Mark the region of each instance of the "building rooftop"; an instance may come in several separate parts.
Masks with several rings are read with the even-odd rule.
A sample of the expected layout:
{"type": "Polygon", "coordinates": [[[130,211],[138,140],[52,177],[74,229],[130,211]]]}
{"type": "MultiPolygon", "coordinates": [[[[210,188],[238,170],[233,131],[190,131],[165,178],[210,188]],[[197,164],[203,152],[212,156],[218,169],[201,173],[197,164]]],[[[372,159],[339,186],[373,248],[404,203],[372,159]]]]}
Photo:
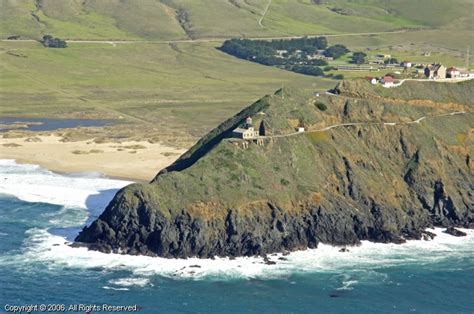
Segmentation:
{"type": "Polygon", "coordinates": [[[233,132],[238,133],[243,133],[247,131],[249,129],[241,128],[237,128],[233,130],[233,132]]]}
{"type": "Polygon", "coordinates": [[[432,65],[428,65],[427,68],[431,71],[436,71],[443,65],[439,64],[430,64],[432,65]]]}

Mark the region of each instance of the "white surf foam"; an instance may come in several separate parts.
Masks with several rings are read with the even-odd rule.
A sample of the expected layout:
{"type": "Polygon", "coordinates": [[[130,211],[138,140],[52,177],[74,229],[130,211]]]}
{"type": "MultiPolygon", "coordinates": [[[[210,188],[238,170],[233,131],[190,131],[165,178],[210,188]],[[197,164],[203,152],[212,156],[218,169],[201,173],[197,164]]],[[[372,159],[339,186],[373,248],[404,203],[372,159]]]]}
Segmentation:
{"type": "Polygon", "coordinates": [[[126,181],[114,180],[103,178],[90,177],[85,174],[82,177],[62,175],[54,173],[35,165],[23,164],[18,164],[13,160],[0,160],[0,194],[5,194],[12,195],[24,201],[31,202],[39,202],[73,207],[88,208],[105,207],[117,190],[131,183],[126,181]],[[96,195],[101,197],[92,197],[96,195]]]}
{"type": "MultiPolygon", "coordinates": [[[[132,273],[136,279],[121,280],[113,283],[121,286],[148,284],[143,278],[156,275],[179,279],[199,279],[262,278],[281,278],[293,273],[311,273],[315,272],[336,273],[347,270],[357,273],[357,280],[361,277],[370,277],[382,282],[386,278],[375,278],[381,275],[376,269],[399,265],[414,264],[427,265],[458,256],[474,255],[474,230],[462,230],[468,233],[468,237],[456,238],[443,233],[441,229],[430,229],[438,235],[433,241],[409,241],[405,244],[401,245],[364,242],[361,246],[349,248],[349,252],[339,252],[339,248],[323,245],[316,249],[294,252],[286,256],[279,254],[271,254],[268,258],[277,264],[268,266],[260,257],[244,257],[233,259],[226,258],[204,259],[193,258],[185,259],[169,259],[154,257],[107,254],[94,251],[89,251],[85,248],[71,248],[63,237],[49,234],[46,229],[30,229],[28,233],[28,237],[24,244],[26,249],[19,258],[24,261],[45,263],[51,267],[68,267],[85,269],[126,270],[132,273]]],[[[342,290],[351,289],[357,283],[355,278],[342,279],[342,290]]],[[[13,259],[9,261],[16,264],[18,259],[13,259]]],[[[5,259],[1,263],[9,263],[5,259]]]]}
{"type": "MultiPolygon", "coordinates": [[[[443,233],[441,228],[430,230],[438,235],[431,241],[409,241],[404,245],[374,243],[363,241],[362,245],[355,247],[349,247],[349,252],[339,252],[339,248],[321,244],[318,248],[294,252],[286,256],[279,254],[270,254],[269,259],[277,263],[273,265],[266,265],[262,258],[254,257],[202,259],[195,258],[183,259],[169,259],[152,257],[106,254],[81,248],[72,248],[64,237],[49,233],[47,229],[34,228],[27,231],[22,253],[17,255],[0,257],[0,262],[4,264],[15,263],[44,263],[48,268],[65,267],[88,269],[102,269],[107,271],[124,270],[131,272],[133,276],[111,283],[108,287],[115,285],[126,288],[135,285],[149,285],[148,277],[156,275],[179,279],[198,279],[202,278],[213,279],[246,278],[281,278],[296,272],[313,272],[338,273],[349,270],[359,274],[355,277],[342,278],[340,289],[349,289],[356,285],[361,276],[376,277],[381,275],[375,269],[405,264],[422,264],[426,265],[450,258],[474,256],[474,230],[464,230],[469,236],[457,238],[443,233]]],[[[98,192],[102,190],[114,190],[127,184],[128,182],[98,178],[73,178],[52,173],[31,165],[18,165],[11,161],[3,162],[0,166],[0,177],[5,176],[19,187],[26,187],[22,192],[7,186],[4,182],[0,182],[0,191],[6,191],[24,200],[39,202],[53,202],[60,205],[87,206],[88,193],[98,196],[95,204],[107,204],[113,195],[98,192]],[[58,195],[56,187],[67,187],[69,194],[58,195]],[[48,186],[38,194],[37,188],[48,186]]]]}
{"type": "Polygon", "coordinates": [[[124,287],[135,286],[144,287],[149,285],[152,286],[154,285],[150,284],[150,279],[146,278],[137,278],[131,277],[133,278],[122,278],[111,280],[108,282],[111,284],[124,287]]]}
{"type": "Polygon", "coordinates": [[[106,286],[101,287],[106,290],[110,290],[123,291],[128,291],[131,289],[127,288],[118,288],[106,286]]]}

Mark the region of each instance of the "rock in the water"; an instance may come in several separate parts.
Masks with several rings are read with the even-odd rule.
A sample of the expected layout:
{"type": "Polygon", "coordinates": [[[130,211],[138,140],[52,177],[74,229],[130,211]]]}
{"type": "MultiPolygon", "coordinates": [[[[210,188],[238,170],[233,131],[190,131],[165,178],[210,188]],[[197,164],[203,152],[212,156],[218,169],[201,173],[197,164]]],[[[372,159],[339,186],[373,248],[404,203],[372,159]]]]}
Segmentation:
{"type": "Polygon", "coordinates": [[[338,251],[341,252],[349,252],[349,249],[345,248],[342,248],[338,251]]]}
{"type": "Polygon", "coordinates": [[[263,259],[265,264],[268,265],[275,265],[276,263],[277,262],[270,260],[266,255],[263,259]]]}
{"type": "Polygon", "coordinates": [[[436,235],[436,234],[425,230],[425,231],[422,232],[422,239],[426,241],[433,240],[436,235]]]}
{"type": "Polygon", "coordinates": [[[460,237],[468,235],[464,232],[457,229],[453,227],[448,227],[444,232],[453,236],[460,237]]]}

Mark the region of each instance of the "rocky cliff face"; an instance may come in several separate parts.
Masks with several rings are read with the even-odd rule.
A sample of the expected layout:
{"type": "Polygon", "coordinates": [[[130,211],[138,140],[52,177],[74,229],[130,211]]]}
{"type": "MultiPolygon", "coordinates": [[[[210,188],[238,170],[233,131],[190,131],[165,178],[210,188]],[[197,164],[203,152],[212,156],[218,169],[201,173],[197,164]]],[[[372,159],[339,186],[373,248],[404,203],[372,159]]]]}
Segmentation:
{"type": "MultiPolygon", "coordinates": [[[[340,96],[325,96],[316,98],[298,91],[281,91],[249,107],[214,130],[174,164],[159,174],[150,184],[134,184],[121,190],[98,219],[80,233],[76,240],[100,251],[163,256],[167,257],[263,255],[267,253],[316,247],[320,242],[338,245],[355,244],[362,240],[399,243],[423,237],[424,229],[432,225],[474,227],[473,132],[474,122],[473,105],[470,101],[443,100],[446,95],[412,104],[402,99],[384,96],[368,84],[365,98],[360,98],[346,86],[340,90],[340,96]],[[253,116],[255,123],[267,125],[267,137],[263,139],[263,145],[252,142],[244,147],[241,141],[229,139],[230,132],[244,120],[247,115],[253,116]],[[295,127],[303,124],[308,132],[302,134],[293,134],[295,127]],[[323,111],[317,104],[322,102],[328,109],[323,111]]],[[[414,89],[403,93],[423,94],[425,83],[402,87],[414,89]]],[[[472,89],[472,83],[464,85],[451,84],[455,90],[472,89]]],[[[443,85],[442,90],[450,93],[451,87],[443,85]]]]}

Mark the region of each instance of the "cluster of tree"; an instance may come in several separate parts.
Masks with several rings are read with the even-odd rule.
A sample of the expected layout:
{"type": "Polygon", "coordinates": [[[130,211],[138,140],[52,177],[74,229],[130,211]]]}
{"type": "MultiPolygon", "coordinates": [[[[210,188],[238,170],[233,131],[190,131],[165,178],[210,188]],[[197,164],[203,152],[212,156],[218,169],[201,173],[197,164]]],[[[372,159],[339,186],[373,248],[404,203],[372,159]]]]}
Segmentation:
{"type": "Polygon", "coordinates": [[[352,56],[352,63],[359,65],[365,63],[367,55],[363,52],[354,52],[352,56]]]}
{"type": "Polygon", "coordinates": [[[277,66],[287,70],[309,75],[319,76],[324,75],[323,70],[318,67],[327,66],[327,62],[322,59],[323,55],[329,57],[336,59],[349,51],[344,45],[336,45],[329,47],[325,37],[317,37],[313,38],[303,37],[303,38],[284,40],[271,40],[273,41],[259,40],[237,39],[226,40],[220,48],[222,51],[239,58],[270,66],[277,66]],[[314,57],[320,54],[320,58],[314,57]]]}
{"type": "Polygon", "coordinates": [[[43,44],[44,47],[53,48],[66,48],[67,46],[67,42],[59,38],[54,38],[53,36],[49,35],[44,35],[42,39],[42,40],[39,41],[43,44]]]}
{"type": "Polygon", "coordinates": [[[227,40],[224,42],[220,49],[225,52],[244,59],[253,60],[265,57],[272,57],[276,56],[278,50],[285,51],[287,52],[281,57],[289,58],[295,55],[298,50],[300,56],[305,56],[315,54],[319,50],[327,49],[327,39],[324,37],[309,38],[305,37],[303,38],[284,40],[274,40],[270,41],[262,40],[235,39],[227,40]]]}

